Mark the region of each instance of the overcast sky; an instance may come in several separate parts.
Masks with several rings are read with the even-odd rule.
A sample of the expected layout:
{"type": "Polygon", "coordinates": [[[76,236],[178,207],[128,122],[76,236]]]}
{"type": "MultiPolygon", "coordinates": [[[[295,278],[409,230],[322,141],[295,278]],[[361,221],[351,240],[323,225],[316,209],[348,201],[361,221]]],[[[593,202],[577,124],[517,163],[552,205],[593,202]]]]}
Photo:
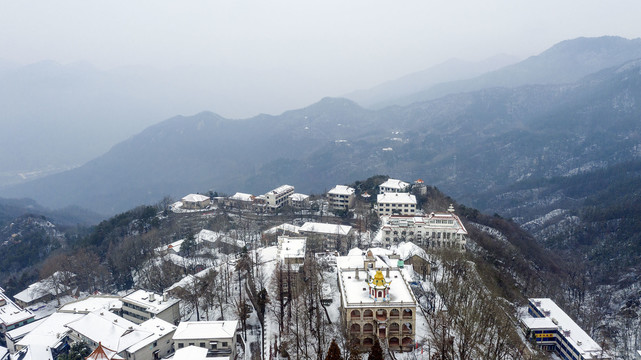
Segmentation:
{"type": "Polygon", "coordinates": [[[145,65],[167,70],[176,67],[200,65],[237,81],[247,88],[280,88],[274,82],[282,82],[282,96],[312,102],[323,96],[336,96],[361,88],[366,88],[439,63],[451,58],[479,60],[501,53],[525,57],[539,53],[559,41],[584,36],[616,35],[631,38],[641,37],[641,0],[612,1],[571,0],[557,1],[486,0],[454,1],[298,0],[234,1],[220,0],[198,1],[191,0],[109,1],[66,0],[7,1],[0,0],[0,58],[21,64],[51,59],[65,64],[85,60],[104,70],[125,65],[145,65]]]}

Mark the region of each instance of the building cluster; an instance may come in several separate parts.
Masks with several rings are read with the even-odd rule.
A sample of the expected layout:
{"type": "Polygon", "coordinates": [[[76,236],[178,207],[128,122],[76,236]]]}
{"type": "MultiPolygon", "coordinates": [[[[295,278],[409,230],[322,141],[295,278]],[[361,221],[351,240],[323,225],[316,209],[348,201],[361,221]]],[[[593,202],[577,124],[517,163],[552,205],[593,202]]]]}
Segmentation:
{"type": "Polygon", "coordinates": [[[137,290],[123,297],[107,295],[95,295],[65,304],[49,316],[36,320],[31,312],[20,308],[0,291],[0,320],[4,326],[2,336],[12,359],[55,359],[60,355],[68,352],[72,344],[83,341],[93,352],[86,359],[115,359],[148,360],[165,358],[173,355],[174,359],[181,359],[203,360],[213,358],[235,359],[238,345],[244,348],[244,340],[240,334],[238,321],[219,321],[181,322],[178,299],[141,290],[137,290]]]}
{"type": "Polygon", "coordinates": [[[521,324],[527,339],[542,349],[557,353],[562,359],[585,360],[602,360],[611,358],[603,348],[595,341],[579,326],[552,300],[548,298],[530,298],[528,301],[528,315],[521,318],[521,324]]]}
{"type": "Polygon", "coordinates": [[[341,317],[347,328],[350,344],[362,350],[368,350],[373,344],[377,337],[380,341],[385,341],[389,348],[396,351],[411,351],[415,343],[415,335],[417,303],[403,269],[404,265],[397,257],[389,257],[375,256],[371,250],[364,253],[357,252],[337,258],[337,269],[341,306],[341,317]]]}

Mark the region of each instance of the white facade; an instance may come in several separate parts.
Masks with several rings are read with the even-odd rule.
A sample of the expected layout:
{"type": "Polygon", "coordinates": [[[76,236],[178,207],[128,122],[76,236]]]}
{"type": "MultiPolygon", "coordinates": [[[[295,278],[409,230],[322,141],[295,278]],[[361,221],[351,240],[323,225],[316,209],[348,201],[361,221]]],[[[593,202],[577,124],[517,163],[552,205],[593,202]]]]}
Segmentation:
{"type": "Polygon", "coordinates": [[[400,242],[413,242],[431,248],[448,247],[463,251],[464,252],[468,234],[466,229],[458,216],[450,212],[443,213],[432,213],[427,216],[410,216],[388,215],[380,217],[382,223],[380,241],[385,246],[394,245],[400,242]]]}
{"type": "Polygon", "coordinates": [[[290,196],[290,205],[293,207],[301,209],[305,209],[309,207],[310,202],[309,201],[309,195],[299,193],[295,193],[291,195],[290,196]]]}
{"type": "Polygon", "coordinates": [[[190,346],[194,346],[207,349],[215,357],[224,356],[234,360],[236,353],[236,340],[239,323],[237,319],[232,321],[208,321],[186,322],[181,322],[175,332],[173,338],[175,350],[183,349],[190,346]]]}
{"type": "Polygon", "coordinates": [[[33,322],[36,316],[30,311],[26,309],[23,309],[12,301],[9,297],[4,294],[4,290],[0,287],[0,334],[3,334],[9,331],[27,324],[33,322]]]}
{"type": "Polygon", "coordinates": [[[288,268],[294,271],[298,271],[299,267],[303,265],[305,258],[307,237],[299,237],[279,236],[278,238],[277,257],[284,268],[288,268]]]}
{"type": "Polygon", "coordinates": [[[330,190],[327,194],[330,206],[335,210],[347,210],[353,207],[355,195],[355,189],[348,186],[342,185],[337,185],[330,190]]]}
{"type": "Polygon", "coordinates": [[[389,179],[383,183],[379,187],[379,194],[388,193],[395,193],[404,192],[408,191],[410,184],[406,182],[400,180],[394,179],[389,179]]]}
{"type": "Polygon", "coordinates": [[[171,340],[176,329],[176,326],[160,319],[152,319],[138,325],[105,310],[99,310],[85,315],[79,319],[71,322],[65,326],[70,330],[69,335],[72,341],[83,341],[88,344],[90,348],[95,349],[100,344],[107,348],[112,350],[123,358],[139,360],[152,360],[161,358],[171,353],[173,349],[171,340]]]}
{"type": "Polygon", "coordinates": [[[554,351],[564,359],[575,359],[586,360],[591,359],[598,360],[612,358],[598,344],[560,308],[550,298],[530,298],[528,302],[528,316],[521,319],[521,324],[525,332],[525,337],[547,351],[554,351]]]}
{"type": "Polygon", "coordinates": [[[396,214],[403,215],[413,215],[416,213],[417,201],[415,196],[408,193],[384,193],[377,196],[377,200],[376,209],[379,216],[396,214]]]}
{"type": "Polygon", "coordinates": [[[294,194],[294,187],[290,185],[283,185],[265,194],[265,198],[267,206],[272,210],[278,209],[286,205],[289,205],[290,195],[294,194]]]}
{"type": "Polygon", "coordinates": [[[137,324],[140,324],[152,318],[159,318],[173,324],[178,324],[180,317],[179,304],[180,300],[163,296],[142,290],[138,290],[122,298],[122,312],[124,318],[137,324]]]}

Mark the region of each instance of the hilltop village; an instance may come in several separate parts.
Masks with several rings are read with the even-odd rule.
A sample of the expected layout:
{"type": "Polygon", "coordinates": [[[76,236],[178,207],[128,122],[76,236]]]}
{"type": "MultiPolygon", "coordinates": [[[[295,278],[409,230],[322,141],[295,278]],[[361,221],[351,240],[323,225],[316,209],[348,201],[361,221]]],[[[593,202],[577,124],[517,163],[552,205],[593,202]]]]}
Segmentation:
{"type": "MultiPolygon", "coordinates": [[[[169,204],[153,218],[160,222],[168,218],[197,220],[197,228],[190,222],[186,237],[164,236],[121,252],[121,257],[145,258],[141,265],[130,270],[129,288],[105,293],[106,286],[95,284],[90,292],[78,290],[81,276],[62,265],[11,298],[0,287],[0,360],[53,359],[160,359],[193,360],[214,358],[237,359],[337,359],[331,349],[337,347],[340,358],[445,359],[521,359],[554,354],[564,359],[610,359],[609,355],[549,298],[534,298],[516,314],[512,314],[484,288],[473,266],[464,255],[472,246],[467,228],[480,225],[462,221],[452,204],[431,200],[428,187],[420,179],[411,183],[391,178],[375,184],[359,183],[354,187],[339,184],[320,197],[297,193],[294,186],[283,185],[258,196],[239,192],[230,196],[191,194],[169,204]]],[[[143,224],[141,235],[153,233],[143,224]]]]}

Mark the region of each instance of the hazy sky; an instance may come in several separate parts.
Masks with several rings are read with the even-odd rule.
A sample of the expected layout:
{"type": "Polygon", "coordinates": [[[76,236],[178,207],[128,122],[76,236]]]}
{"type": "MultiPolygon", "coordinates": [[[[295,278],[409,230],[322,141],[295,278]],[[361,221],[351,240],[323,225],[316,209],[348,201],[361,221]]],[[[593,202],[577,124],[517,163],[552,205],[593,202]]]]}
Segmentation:
{"type": "Polygon", "coordinates": [[[538,53],[560,41],[582,36],[618,35],[629,38],[641,37],[641,0],[612,1],[569,0],[565,1],[478,0],[458,1],[295,0],[241,1],[214,0],[204,1],[182,0],[118,1],[57,0],[14,1],[0,0],[0,58],[22,64],[48,59],[64,63],[87,61],[104,70],[125,65],[149,65],[162,69],[199,65],[238,81],[239,86],[250,88],[282,88],[282,96],[314,101],[323,96],[343,94],[359,88],[366,88],[439,63],[453,57],[469,60],[479,60],[501,53],[525,57],[538,53]]]}

